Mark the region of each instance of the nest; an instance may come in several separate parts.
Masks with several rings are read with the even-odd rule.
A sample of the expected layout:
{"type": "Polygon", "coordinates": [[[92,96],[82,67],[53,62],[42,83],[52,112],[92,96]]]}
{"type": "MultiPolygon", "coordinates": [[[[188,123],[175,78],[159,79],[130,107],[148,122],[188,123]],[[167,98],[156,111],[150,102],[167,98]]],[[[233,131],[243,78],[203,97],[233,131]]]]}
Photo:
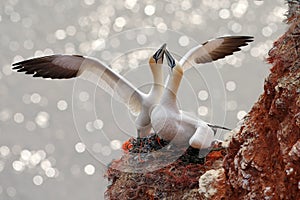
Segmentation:
{"type": "MultiPolygon", "coordinates": [[[[144,138],[134,139],[136,138],[131,138],[123,144],[124,154],[119,160],[115,160],[110,163],[106,175],[107,178],[111,183],[106,192],[106,197],[109,199],[160,199],[164,198],[183,199],[186,192],[193,191],[198,188],[198,181],[200,176],[206,171],[213,168],[217,165],[217,161],[221,161],[226,153],[224,149],[211,153],[206,157],[199,157],[203,152],[200,151],[191,147],[186,148],[175,146],[175,145],[161,139],[155,134],[144,138]]],[[[192,194],[196,197],[194,198],[199,198],[197,191],[192,194]]]]}

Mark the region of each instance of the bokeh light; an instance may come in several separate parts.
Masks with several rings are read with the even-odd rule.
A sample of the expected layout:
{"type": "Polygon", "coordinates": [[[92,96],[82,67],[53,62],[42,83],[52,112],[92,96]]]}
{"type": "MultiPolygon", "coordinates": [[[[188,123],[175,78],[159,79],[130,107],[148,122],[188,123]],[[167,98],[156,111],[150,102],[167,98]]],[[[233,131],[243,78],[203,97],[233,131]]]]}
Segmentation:
{"type": "Polygon", "coordinates": [[[89,164],[84,167],[84,172],[88,175],[93,175],[95,172],[95,167],[91,164],[89,164]]]}

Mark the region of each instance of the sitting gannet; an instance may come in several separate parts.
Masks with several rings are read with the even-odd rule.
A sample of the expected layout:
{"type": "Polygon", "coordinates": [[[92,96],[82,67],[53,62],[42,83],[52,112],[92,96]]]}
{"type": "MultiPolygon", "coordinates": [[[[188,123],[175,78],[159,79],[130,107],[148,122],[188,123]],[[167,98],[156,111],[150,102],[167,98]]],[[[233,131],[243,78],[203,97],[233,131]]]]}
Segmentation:
{"type": "Polygon", "coordinates": [[[214,130],[211,128],[221,128],[225,129],[227,128],[211,125],[195,117],[188,115],[183,111],[178,109],[176,101],[177,92],[183,75],[184,71],[190,68],[195,64],[206,63],[222,58],[228,55],[232,55],[234,51],[239,51],[241,46],[245,46],[249,42],[253,41],[251,36],[229,36],[227,37],[221,37],[208,41],[201,45],[195,47],[188,52],[186,54],[178,63],[166,49],[165,53],[168,63],[168,64],[172,69],[172,73],[166,84],[165,89],[159,104],[154,107],[151,114],[151,120],[152,126],[156,133],[163,139],[178,145],[188,145],[188,144],[194,148],[203,149],[210,147],[212,142],[215,140],[214,135],[214,130]]]}
{"type": "Polygon", "coordinates": [[[163,139],[171,142],[177,145],[190,145],[195,148],[201,149],[210,147],[214,139],[214,131],[209,127],[207,123],[201,120],[184,114],[178,107],[176,101],[176,97],[177,93],[183,74],[183,70],[180,64],[172,57],[170,53],[166,49],[165,53],[166,59],[167,57],[168,64],[172,69],[172,73],[169,78],[159,104],[154,107],[151,114],[151,118],[152,126],[156,133],[163,139]]]}
{"type": "Polygon", "coordinates": [[[135,122],[137,130],[138,137],[143,137],[149,134],[151,130],[150,111],[153,105],[158,103],[163,92],[163,79],[162,66],[166,44],[163,44],[149,60],[149,64],[153,77],[154,82],[150,91],[148,94],[142,92],[131,84],[130,82],[120,75],[116,73],[104,63],[94,58],[77,55],[53,55],[37,58],[30,59],[13,64],[13,69],[17,69],[18,72],[25,72],[25,74],[33,74],[33,77],[39,77],[55,79],[67,79],[82,76],[87,72],[88,74],[88,79],[90,79],[117,100],[125,104],[132,113],[138,115],[135,122]]]}

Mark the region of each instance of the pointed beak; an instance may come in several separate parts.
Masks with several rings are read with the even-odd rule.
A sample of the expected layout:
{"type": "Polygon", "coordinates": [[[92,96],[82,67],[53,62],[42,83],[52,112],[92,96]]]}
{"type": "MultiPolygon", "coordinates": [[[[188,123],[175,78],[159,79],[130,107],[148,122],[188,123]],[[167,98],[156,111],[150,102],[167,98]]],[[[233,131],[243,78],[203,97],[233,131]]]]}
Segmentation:
{"type": "Polygon", "coordinates": [[[175,60],[167,49],[166,48],[165,53],[166,57],[169,67],[171,67],[172,70],[176,65],[176,64],[175,60]]]}
{"type": "Polygon", "coordinates": [[[154,59],[157,64],[161,64],[163,63],[164,55],[166,48],[166,43],[164,43],[155,53],[153,56],[154,59]]]}

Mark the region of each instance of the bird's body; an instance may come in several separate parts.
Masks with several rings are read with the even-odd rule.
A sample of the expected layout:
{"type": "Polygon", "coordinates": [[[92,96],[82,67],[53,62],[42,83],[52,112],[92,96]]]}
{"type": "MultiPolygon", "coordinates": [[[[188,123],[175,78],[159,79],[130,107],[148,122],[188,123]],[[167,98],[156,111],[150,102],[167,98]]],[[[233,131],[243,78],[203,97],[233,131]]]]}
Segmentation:
{"type": "Polygon", "coordinates": [[[212,129],[208,125],[208,124],[200,119],[195,118],[191,118],[183,113],[181,110],[175,109],[164,105],[160,105],[154,109],[151,115],[152,123],[154,129],[161,138],[167,141],[171,141],[175,145],[188,147],[190,145],[198,149],[202,148],[206,148],[210,147],[211,143],[214,139],[214,133],[212,129]],[[197,131],[199,133],[194,137],[200,140],[192,145],[189,142],[190,140],[197,131]]]}
{"type": "Polygon", "coordinates": [[[176,95],[183,75],[183,71],[180,65],[177,64],[174,68],[170,77],[168,81],[162,97],[159,104],[154,108],[151,114],[151,119],[153,128],[158,135],[163,139],[171,142],[177,145],[183,145],[187,146],[190,145],[194,147],[199,149],[204,148],[208,148],[211,144],[214,139],[214,133],[212,129],[208,125],[208,124],[200,119],[187,115],[183,111],[178,108],[176,101],[176,95]],[[195,135],[197,142],[191,143],[188,141],[195,135]]]}
{"type": "Polygon", "coordinates": [[[153,87],[149,94],[145,95],[141,103],[142,104],[140,112],[135,121],[135,124],[140,134],[139,135],[140,137],[144,137],[148,135],[150,132],[152,128],[150,114],[152,111],[153,106],[159,103],[160,98],[163,92],[163,88],[164,88],[163,84],[159,84],[161,85],[153,86],[153,87]]]}
{"type": "Polygon", "coordinates": [[[76,55],[54,55],[30,59],[13,64],[14,68],[18,70],[18,72],[25,72],[25,74],[33,74],[33,77],[39,77],[55,79],[67,79],[77,77],[82,77],[96,84],[109,94],[115,99],[125,104],[132,113],[137,116],[135,123],[137,129],[138,137],[143,137],[149,134],[151,129],[150,110],[154,105],[158,103],[163,91],[163,76],[162,67],[164,52],[166,45],[165,43],[149,60],[149,64],[153,77],[153,84],[150,92],[146,94],[142,92],[123,77],[115,72],[104,63],[94,58],[87,57],[76,55]]]}

